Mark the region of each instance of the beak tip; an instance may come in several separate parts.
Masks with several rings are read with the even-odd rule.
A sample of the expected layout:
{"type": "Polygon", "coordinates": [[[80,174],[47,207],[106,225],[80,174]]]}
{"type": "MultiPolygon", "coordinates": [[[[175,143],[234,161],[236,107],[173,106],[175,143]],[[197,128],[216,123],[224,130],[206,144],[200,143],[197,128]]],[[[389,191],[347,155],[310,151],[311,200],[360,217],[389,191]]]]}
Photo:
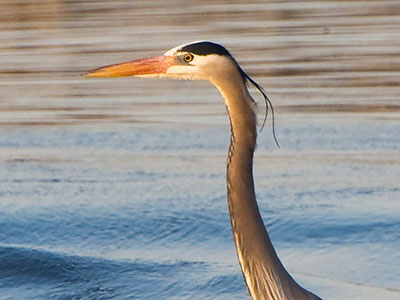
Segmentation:
{"type": "Polygon", "coordinates": [[[113,76],[108,76],[103,74],[99,72],[93,71],[89,72],[79,75],[84,78],[103,77],[111,77],[113,76]]]}
{"type": "Polygon", "coordinates": [[[84,78],[96,77],[96,71],[91,71],[87,72],[79,75],[84,78]]]}

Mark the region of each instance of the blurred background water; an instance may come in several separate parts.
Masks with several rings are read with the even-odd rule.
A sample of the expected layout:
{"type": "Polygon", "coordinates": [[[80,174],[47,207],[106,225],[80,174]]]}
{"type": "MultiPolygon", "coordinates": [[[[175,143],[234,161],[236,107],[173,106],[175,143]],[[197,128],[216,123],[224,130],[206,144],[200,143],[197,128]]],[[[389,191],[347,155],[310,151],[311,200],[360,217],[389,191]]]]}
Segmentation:
{"type": "MultiPolygon", "coordinates": [[[[270,122],[260,134],[255,159],[255,177],[258,202],[275,247],[287,268],[299,282],[325,299],[400,299],[400,103],[400,2],[396,1],[115,1],[0,0],[0,299],[248,299],[231,237],[225,190],[225,166],[229,135],[228,121],[223,103],[217,91],[209,83],[125,78],[93,80],[83,79],[79,75],[95,67],[162,53],[176,45],[194,40],[211,40],[225,45],[249,74],[267,90],[276,110],[276,127],[281,149],[274,147],[270,122]]],[[[260,119],[264,112],[260,102],[260,119]]]]}

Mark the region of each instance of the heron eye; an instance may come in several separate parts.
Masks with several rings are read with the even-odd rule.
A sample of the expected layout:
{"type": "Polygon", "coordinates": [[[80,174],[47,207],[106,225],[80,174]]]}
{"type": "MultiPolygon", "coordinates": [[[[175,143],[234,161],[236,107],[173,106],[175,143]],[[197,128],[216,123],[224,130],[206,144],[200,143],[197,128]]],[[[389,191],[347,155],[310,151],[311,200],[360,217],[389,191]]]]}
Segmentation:
{"type": "Polygon", "coordinates": [[[183,56],[183,60],[186,62],[191,62],[194,58],[195,57],[191,54],[186,54],[183,56]]]}

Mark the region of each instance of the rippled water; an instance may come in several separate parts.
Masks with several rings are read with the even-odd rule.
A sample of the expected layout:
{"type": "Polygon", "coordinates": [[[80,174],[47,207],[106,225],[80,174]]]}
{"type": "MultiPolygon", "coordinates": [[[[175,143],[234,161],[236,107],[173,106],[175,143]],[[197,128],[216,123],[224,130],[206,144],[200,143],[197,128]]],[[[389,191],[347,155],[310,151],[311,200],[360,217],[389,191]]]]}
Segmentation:
{"type": "Polygon", "coordinates": [[[87,70],[107,64],[161,53],[183,42],[205,39],[216,41],[228,47],[246,71],[265,87],[276,109],[276,126],[281,149],[275,148],[269,123],[260,134],[255,159],[255,179],[259,206],[274,244],[285,266],[301,284],[326,299],[400,299],[400,119],[399,115],[400,77],[400,3],[396,1],[246,1],[192,1],[3,1],[0,7],[0,299],[248,299],[247,293],[237,261],[231,235],[225,195],[225,159],[229,138],[228,121],[223,103],[216,90],[207,83],[164,80],[124,79],[87,80],[78,76],[87,70]]]}

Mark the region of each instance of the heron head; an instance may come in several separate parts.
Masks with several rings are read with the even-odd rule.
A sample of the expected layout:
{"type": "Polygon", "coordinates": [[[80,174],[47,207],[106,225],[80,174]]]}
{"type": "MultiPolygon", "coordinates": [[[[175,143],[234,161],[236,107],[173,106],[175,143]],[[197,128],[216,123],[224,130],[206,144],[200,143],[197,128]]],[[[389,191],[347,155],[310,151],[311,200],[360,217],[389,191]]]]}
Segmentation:
{"type": "MultiPolygon", "coordinates": [[[[122,77],[129,76],[153,78],[168,78],[192,80],[208,80],[217,87],[225,98],[224,89],[233,89],[237,87],[243,92],[248,93],[246,85],[250,83],[263,95],[266,105],[266,112],[263,123],[262,129],[266,121],[269,106],[272,112],[273,134],[276,144],[279,147],[275,134],[274,127],[274,113],[271,101],[268,98],[263,88],[242,70],[238,63],[224,47],[218,44],[207,41],[198,41],[180,45],[169,50],[162,55],[153,57],[134,60],[106,66],[97,69],[83,75],[85,77],[122,77]]],[[[254,102],[250,95],[248,98],[250,102],[254,102]]]]}
{"type": "Polygon", "coordinates": [[[92,71],[84,75],[86,77],[123,77],[128,76],[145,77],[168,78],[194,80],[207,80],[212,81],[216,78],[231,73],[232,69],[240,68],[228,51],[222,46],[218,44],[206,41],[198,41],[180,45],[169,50],[163,55],[159,56],[135,60],[106,66],[92,71]]]}

